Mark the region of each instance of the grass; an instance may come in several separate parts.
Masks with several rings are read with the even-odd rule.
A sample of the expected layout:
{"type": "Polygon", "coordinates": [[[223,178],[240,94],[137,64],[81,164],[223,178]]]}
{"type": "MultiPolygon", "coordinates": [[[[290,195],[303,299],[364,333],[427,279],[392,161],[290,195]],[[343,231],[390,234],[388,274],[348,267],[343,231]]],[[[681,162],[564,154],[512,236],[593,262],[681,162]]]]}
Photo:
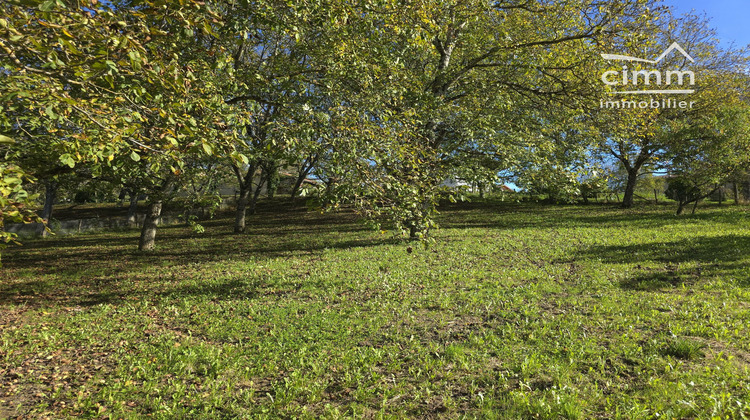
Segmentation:
{"type": "Polygon", "coordinates": [[[610,206],[552,206],[479,202],[446,206],[434,245],[407,252],[407,245],[364,227],[347,214],[322,215],[296,207],[263,206],[251,219],[247,234],[233,235],[229,218],[206,222],[207,233],[196,236],[187,226],[160,229],[157,252],[145,255],[136,253],[137,231],[109,232],[31,241],[4,252],[0,291],[0,417],[45,418],[395,418],[625,418],[750,418],[750,229],[745,206],[705,207],[693,216],[674,217],[672,206],[648,206],[625,212],[610,206]]]}

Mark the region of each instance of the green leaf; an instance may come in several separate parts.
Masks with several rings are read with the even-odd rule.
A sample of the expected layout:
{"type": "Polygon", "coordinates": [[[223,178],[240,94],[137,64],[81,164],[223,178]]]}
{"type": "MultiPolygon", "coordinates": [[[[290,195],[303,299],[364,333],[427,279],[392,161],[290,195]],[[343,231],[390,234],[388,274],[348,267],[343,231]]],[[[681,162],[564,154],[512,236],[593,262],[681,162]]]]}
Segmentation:
{"type": "Polygon", "coordinates": [[[135,71],[139,70],[141,67],[141,58],[138,52],[136,51],[129,51],[128,54],[129,57],[131,62],[131,65],[135,71]]]}
{"type": "Polygon", "coordinates": [[[56,114],[52,108],[51,104],[50,106],[45,107],[45,114],[51,118],[52,119],[57,119],[57,115],[56,114]]]}
{"type": "Polygon", "coordinates": [[[48,0],[43,3],[39,6],[39,10],[45,12],[51,11],[55,8],[56,2],[53,0],[48,0]]]}
{"type": "Polygon", "coordinates": [[[14,185],[19,184],[21,183],[21,179],[17,177],[5,177],[3,180],[4,183],[8,185],[14,185]]]}
{"type": "Polygon", "coordinates": [[[16,143],[14,142],[16,141],[11,138],[0,134],[0,144],[11,144],[16,143]]]}
{"type": "Polygon", "coordinates": [[[139,154],[134,151],[132,151],[130,155],[130,156],[132,160],[137,162],[141,160],[141,158],[139,154]]]}
{"type": "Polygon", "coordinates": [[[75,164],[75,160],[73,158],[70,154],[64,154],[59,157],[60,162],[70,167],[70,168],[74,168],[75,164]]]}

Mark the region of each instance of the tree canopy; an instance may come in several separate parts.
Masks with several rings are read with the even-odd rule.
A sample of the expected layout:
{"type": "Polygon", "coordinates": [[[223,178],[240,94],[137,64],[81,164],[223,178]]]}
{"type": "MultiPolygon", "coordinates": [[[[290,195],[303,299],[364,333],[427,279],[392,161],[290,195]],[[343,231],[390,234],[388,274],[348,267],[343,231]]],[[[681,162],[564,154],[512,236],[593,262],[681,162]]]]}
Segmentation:
{"type": "MultiPolygon", "coordinates": [[[[453,177],[488,186],[504,176],[563,201],[574,200],[606,184],[594,155],[608,154],[622,164],[627,174],[625,206],[631,205],[635,182],[643,167],[654,166],[705,185],[720,182],[718,174],[741,167],[745,142],[747,51],[720,49],[704,17],[675,17],[651,0],[495,1],[484,0],[425,2],[365,0],[359,2],[203,1],[18,1],[4,2],[0,22],[0,130],[9,187],[22,205],[19,180],[31,179],[26,172],[51,186],[66,173],[111,182],[148,195],[149,209],[141,237],[141,250],[152,249],[163,202],[195,177],[218,164],[232,169],[239,191],[235,232],[244,231],[245,217],[265,184],[273,192],[282,166],[299,174],[292,195],[310,173],[326,185],[319,197],[325,208],[352,207],[367,218],[414,238],[424,238],[433,225],[439,201],[455,194],[444,186],[453,177]],[[698,106],[688,109],[603,109],[598,105],[610,99],[611,89],[602,84],[602,73],[615,67],[602,58],[603,52],[644,56],[670,48],[676,40],[693,59],[670,55],[657,68],[694,71],[697,81],[692,99],[698,106]]],[[[644,62],[630,62],[624,72],[646,69],[644,62]]]]}

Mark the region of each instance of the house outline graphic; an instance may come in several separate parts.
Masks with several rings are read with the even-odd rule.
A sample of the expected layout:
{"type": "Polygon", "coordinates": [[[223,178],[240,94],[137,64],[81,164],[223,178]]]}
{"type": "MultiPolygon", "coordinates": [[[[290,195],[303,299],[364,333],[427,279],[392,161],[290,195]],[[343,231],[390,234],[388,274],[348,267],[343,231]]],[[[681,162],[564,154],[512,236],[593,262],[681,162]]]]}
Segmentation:
{"type": "MultiPolygon", "coordinates": [[[[692,63],[696,61],[676,42],[674,42],[654,60],[650,60],[626,55],[601,53],[600,55],[606,60],[631,61],[653,64],[657,64],[673,51],[676,50],[692,63]]],[[[659,89],[657,90],[637,90],[615,91],[609,92],[610,95],[629,94],[687,94],[694,93],[695,89],[659,89]]],[[[694,84],[693,79],[694,75],[692,71],[667,71],[667,84],[670,84],[669,78],[671,73],[678,74],[680,84],[682,84],[682,78],[679,74],[689,74],[691,77],[691,84],[694,84]]],[[[651,71],[641,70],[639,71],[633,71],[633,85],[637,84],[637,74],[645,74],[647,85],[649,75],[657,71],[651,71]]],[[[602,81],[606,84],[611,86],[617,84],[617,82],[608,81],[607,77],[610,75],[617,75],[616,71],[608,71],[602,74],[602,81]]],[[[628,84],[627,67],[623,67],[623,85],[628,84]]],[[[660,84],[661,77],[657,73],[657,84],[660,84]]]]}
{"type": "Polygon", "coordinates": [[[619,60],[634,61],[655,64],[659,62],[671,52],[675,50],[679,51],[683,56],[693,63],[695,62],[693,58],[676,42],[674,42],[655,60],[651,60],[639,58],[631,56],[614,54],[608,54],[602,53],[601,56],[608,60],[619,60]]]}

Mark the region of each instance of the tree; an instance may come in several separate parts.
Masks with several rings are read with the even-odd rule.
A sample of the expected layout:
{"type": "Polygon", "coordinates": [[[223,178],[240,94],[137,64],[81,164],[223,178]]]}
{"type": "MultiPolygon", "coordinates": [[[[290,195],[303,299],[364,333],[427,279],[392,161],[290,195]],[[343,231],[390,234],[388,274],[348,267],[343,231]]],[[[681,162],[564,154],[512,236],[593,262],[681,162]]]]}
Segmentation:
{"type": "Polygon", "coordinates": [[[315,126],[314,122],[326,123],[321,119],[327,98],[321,77],[325,72],[326,56],[331,55],[328,35],[342,29],[336,24],[328,25],[330,21],[344,16],[347,6],[342,3],[321,4],[314,2],[283,2],[267,1],[236,6],[233,2],[225,3],[221,9],[226,24],[221,31],[223,48],[233,53],[226,75],[226,90],[227,102],[244,110],[248,115],[244,121],[231,127],[238,135],[232,150],[247,159],[231,162],[239,189],[234,231],[240,233],[244,231],[247,213],[253,213],[262,189],[265,185],[270,196],[274,195],[279,166],[286,164],[300,165],[299,180],[293,189],[294,194],[317,160],[316,143],[323,139],[309,140],[328,131],[315,126]]]}
{"type": "MultiPolygon", "coordinates": [[[[19,167],[11,163],[4,161],[0,161],[0,251],[6,247],[8,243],[19,243],[16,241],[17,235],[5,230],[5,223],[29,223],[33,222],[42,223],[45,222],[31,209],[34,197],[27,192],[24,184],[34,182],[34,179],[19,167]]],[[[8,137],[0,135],[0,152],[8,145],[15,141],[8,137]]]]}
{"type": "Polygon", "coordinates": [[[639,192],[646,197],[653,195],[655,202],[658,202],[660,194],[664,192],[667,186],[666,179],[662,176],[656,176],[652,173],[642,173],[637,183],[636,192],[639,192]]]}
{"type": "Polygon", "coordinates": [[[233,134],[224,128],[236,115],[214,83],[217,67],[228,59],[221,49],[211,48],[215,28],[221,24],[217,17],[204,3],[188,0],[179,1],[179,8],[168,8],[148,3],[120,1],[105,3],[90,0],[71,2],[46,2],[33,6],[4,4],[5,18],[0,19],[0,26],[11,35],[0,41],[0,64],[11,77],[0,89],[3,108],[15,112],[0,117],[0,124],[7,130],[16,130],[28,125],[49,127],[49,134],[61,139],[57,150],[59,162],[71,167],[84,163],[95,177],[101,175],[104,165],[119,164],[122,171],[141,180],[143,189],[149,192],[150,203],[139,246],[141,250],[153,250],[156,225],[165,196],[177,185],[185,156],[214,153],[223,140],[230,144],[233,134]]]}
{"type": "Polygon", "coordinates": [[[694,202],[693,213],[698,201],[708,197],[724,185],[735,172],[747,166],[750,161],[750,107],[747,103],[726,104],[714,115],[703,114],[697,121],[682,122],[682,127],[675,127],[675,136],[681,143],[680,147],[671,148],[668,154],[670,177],[667,194],[678,202],[677,214],[682,214],[687,205],[694,202]]]}
{"type": "MultiPolygon", "coordinates": [[[[639,176],[644,167],[650,166],[658,169],[669,149],[681,147],[670,131],[670,125],[676,121],[694,119],[698,115],[715,112],[733,94],[731,90],[716,89],[709,74],[728,74],[746,60],[746,51],[720,48],[713,29],[709,28],[707,18],[694,15],[686,15],[678,18],[668,15],[660,22],[655,22],[646,33],[630,33],[608,47],[618,49],[618,53],[639,56],[644,50],[653,52],[654,57],[673,47],[676,41],[695,62],[676,52],[663,58],[658,64],[616,61],[611,68],[619,75],[623,73],[622,63],[627,63],[625,70],[631,83],[640,83],[656,82],[669,71],[692,71],[695,85],[688,86],[696,91],[688,100],[697,105],[686,108],[659,106],[652,109],[650,102],[662,103],[662,97],[646,97],[649,107],[607,108],[598,110],[597,115],[603,135],[601,149],[620,162],[627,175],[622,206],[628,208],[633,206],[635,191],[639,176]],[[637,74],[641,71],[652,72],[659,74],[637,74]]],[[[643,97],[627,98],[636,102],[642,101],[643,97]]]]}
{"type": "Polygon", "coordinates": [[[587,202],[588,194],[598,189],[602,182],[599,175],[602,171],[597,167],[597,162],[591,157],[590,147],[598,133],[588,128],[588,120],[582,116],[563,108],[553,108],[545,112],[536,111],[534,120],[536,124],[533,132],[529,134],[528,147],[520,165],[521,168],[517,177],[517,183],[529,192],[547,196],[547,200],[554,203],[567,202],[575,202],[582,198],[587,202]]]}
{"type": "Polygon", "coordinates": [[[528,1],[518,2],[452,1],[438,3],[378,4],[350,13],[340,38],[333,48],[337,62],[329,64],[327,76],[337,80],[335,86],[347,89],[338,102],[354,110],[341,113],[343,124],[340,128],[348,131],[350,147],[338,146],[335,153],[342,168],[337,172],[346,178],[345,185],[335,191],[347,195],[361,213],[369,217],[386,217],[397,229],[408,233],[410,237],[421,237],[432,224],[431,218],[442,192],[440,184],[460,161],[454,158],[483,136],[495,139],[525,138],[506,134],[515,129],[516,113],[563,103],[582,112],[582,100],[592,94],[594,80],[591,57],[595,46],[646,14],[645,2],[630,1],[612,2],[605,6],[589,1],[556,2],[528,1]],[[494,136],[497,131],[507,135],[494,136]]]}

